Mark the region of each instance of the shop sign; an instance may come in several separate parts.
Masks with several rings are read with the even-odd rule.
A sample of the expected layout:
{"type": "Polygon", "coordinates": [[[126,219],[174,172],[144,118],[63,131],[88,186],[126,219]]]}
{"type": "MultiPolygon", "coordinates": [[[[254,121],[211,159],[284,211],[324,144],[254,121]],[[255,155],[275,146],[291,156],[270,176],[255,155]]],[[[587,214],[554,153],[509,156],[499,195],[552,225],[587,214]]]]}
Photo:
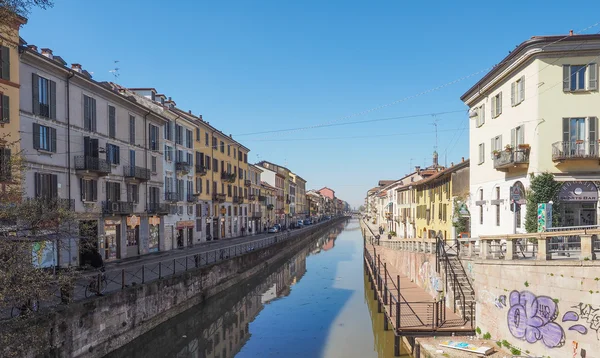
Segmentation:
{"type": "Polygon", "coordinates": [[[559,192],[559,201],[564,202],[593,202],[598,201],[598,189],[596,185],[592,182],[588,181],[575,181],[571,182],[565,182],[562,186],[559,192]]]}
{"type": "Polygon", "coordinates": [[[193,228],[194,224],[194,221],[190,221],[192,220],[188,221],[178,221],[176,227],[178,229],[179,229],[192,226],[193,228]]]}
{"type": "Polygon", "coordinates": [[[140,223],[140,217],[135,215],[133,215],[128,217],[127,216],[126,222],[128,227],[133,228],[137,227],[140,223]]]}
{"type": "Polygon", "coordinates": [[[226,214],[226,210],[225,207],[222,207],[220,211],[222,215],[225,215],[226,214]]]}
{"type": "Polygon", "coordinates": [[[105,226],[113,226],[120,225],[121,223],[121,221],[119,220],[105,220],[105,226]]]}
{"type": "Polygon", "coordinates": [[[155,216],[149,218],[149,225],[153,226],[157,226],[160,225],[160,218],[155,216]]]}

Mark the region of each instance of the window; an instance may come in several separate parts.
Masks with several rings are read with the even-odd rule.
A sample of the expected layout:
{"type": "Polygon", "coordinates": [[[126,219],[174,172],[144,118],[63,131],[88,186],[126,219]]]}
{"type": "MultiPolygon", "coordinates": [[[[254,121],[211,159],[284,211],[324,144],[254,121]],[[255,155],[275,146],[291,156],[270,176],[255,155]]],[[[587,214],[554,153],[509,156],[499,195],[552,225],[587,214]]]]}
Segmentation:
{"type": "Polygon", "coordinates": [[[495,194],[497,202],[496,207],[496,226],[500,226],[500,209],[501,211],[500,204],[500,187],[496,187],[495,190],[495,194]]]}
{"type": "Polygon", "coordinates": [[[194,209],[193,211],[194,206],[192,205],[188,205],[187,208],[187,214],[191,216],[194,214],[194,209]]]}
{"type": "Polygon", "coordinates": [[[33,145],[34,149],[42,150],[49,152],[56,152],[56,129],[49,127],[40,125],[36,123],[33,123],[33,145]]]}
{"type": "Polygon", "coordinates": [[[224,153],[225,151],[225,146],[223,141],[220,141],[220,149],[221,153],[224,153]]]}
{"type": "Polygon", "coordinates": [[[109,201],[120,201],[121,199],[121,194],[120,183],[116,182],[106,182],[106,200],[109,201]]]}
{"type": "Polygon", "coordinates": [[[502,136],[500,135],[501,136],[497,136],[491,139],[491,147],[490,147],[492,154],[492,160],[494,157],[494,152],[498,151],[498,152],[502,151],[502,136]]]}
{"type": "Polygon", "coordinates": [[[213,170],[214,172],[218,172],[218,159],[214,158],[213,159],[213,170]]]}
{"type": "Polygon", "coordinates": [[[183,201],[184,195],[184,180],[181,179],[177,179],[177,185],[176,189],[178,201],[183,201]]]}
{"type": "Polygon", "coordinates": [[[170,162],[171,161],[173,160],[173,150],[171,146],[165,145],[164,148],[164,156],[166,160],[170,162]]]}
{"type": "Polygon", "coordinates": [[[153,157],[155,156],[151,157],[151,169],[152,173],[157,173],[157,157],[153,157]]]}
{"type": "Polygon", "coordinates": [[[491,110],[492,114],[492,118],[495,118],[499,116],[502,112],[502,92],[499,92],[498,94],[493,97],[492,98],[492,106],[491,110]]]}
{"type": "Polygon", "coordinates": [[[106,160],[111,164],[116,165],[120,164],[120,147],[117,146],[112,144],[107,144],[106,149],[106,160]]]}
{"type": "Polygon", "coordinates": [[[227,155],[230,156],[231,156],[231,146],[229,145],[227,145],[227,155]]]}
{"type": "Polygon", "coordinates": [[[563,65],[563,91],[568,92],[582,91],[587,90],[589,91],[594,90],[598,90],[598,71],[596,63],[591,63],[587,65],[563,65]]]}
{"type": "Polygon", "coordinates": [[[218,149],[217,144],[217,138],[213,136],[212,139],[212,148],[214,149],[218,149]]]}
{"type": "Polygon", "coordinates": [[[165,125],[164,130],[164,136],[166,140],[172,141],[173,139],[172,123],[171,122],[167,122],[165,125]]]}
{"type": "MultiPolygon", "coordinates": [[[[233,185],[229,184],[227,186],[227,196],[230,197],[232,196],[232,186],[233,185]]],[[[237,193],[237,189],[236,187],[236,191],[237,193]]]]}
{"type": "Polygon", "coordinates": [[[522,125],[511,129],[511,146],[516,149],[519,145],[524,144],[524,125],[522,125]]]}
{"type": "Polygon", "coordinates": [[[524,101],[525,95],[525,76],[521,76],[517,81],[511,83],[511,106],[515,106],[519,104],[524,101]]]}
{"type": "Polygon", "coordinates": [[[2,123],[6,123],[10,122],[10,105],[9,96],[4,95],[0,93],[0,122],[2,123]]]}
{"type": "Polygon", "coordinates": [[[95,202],[97,199],[97,180],[87,179],[80,178],[81,201],[88,202],[95,202]]]}
{"type": "Polygon", "coordinates": [[[202,193],[202,179],[200,178],[196,178],[196,193],[202,193]]]}
{"type": "Polygon", "coordinates": [[[479,153],[478,164],[480,164],[484,163],[485,159],[485,152],[484,143],[480,143],[479,146],[479,153]]]}
{"type": "MultiPolygon", "coordinates": [[[[213,194],[217,194],[217,182],[215,181],[213,181],[213,194]]],[[[222,187],[223,189],[223,184],[222,187]]]]}
{"type": "Polygon", "coordinates": [[[187,153],[187,164],[191,166],[193,165],[193,155],[191,153],[187,153]]]}
{"type": "Polygon", "coordinates": [[[129,202],[138,203],[139,201],[139,188],[137,184],[127,184],[127,201],[129,202]]]}
{"type": "Polygon", "coordinates": [[[4,46],[0,46],[0,78],[6,80],[10,81],[10,50],[8,47],[4,46]]]}
{"type": "Polygon", "coordinates": [[[183,151],[181,150],[177,150],[176,155],[176,162],[180,163],[183,162],[184,162],[183,151]]]}
{"type": "Polygon", "coordinates": [[[193,133],[191,130],[187,129],[186,130],[186,147],[189,148],[193,148],[193,133]]]}
{"type": "Polygon", "coordinates": [[[563,144],[558,148],[565,154],[572,157],[598,156],[598,121],[597,117],[588,117],[586,118],[563,118],[563,144]]]}
{"type": "Polygon", "coordinates": [[[485,122],[485,104],[482,104],[481,106],[477,108],[476,126],[479,127],[481,127],[485,122]]]}
{"type": "Polygon", "coordinates": [[[160,202],[160,188],[156,187],[150,187],[149,190],[149,202],[152,204],[156,204],[160,202]]]}
{"type": "Polygon", "coordinates": [[[84,129],[88,131],[95,132],[96,130],[96,99],[84,95],[84,129]]]}
{"type": "Polygon", "coordinates": [[[116,132],[116,108],[113,106],[108,105],[108,129],[109,137],[111,138],[115,138],[116,132]]]}
{"type": "Polygon", "coordinates": [[[199,142],[201,141],[201,132],[200,128],[196,128],[196,141],[199,142]]]}
{"type": "Polygon", "coordinates": [[[205,146],[208,147],[209,145],[209,136],[208,132],[205,132],[205,146]]]}
{"type": "Polygon", "coordinates": [[[196,165],[197,167],[204,168],[204,154],[200,152],[196,152],[196,165]]]}
{"type": "Polygon", "coordinates": [[[183,129],[181,126],[177,125],[175,125],[175,142],[180,145],[183,145],[183,129]]]}
{"type": "Polygon", "coordinates": [[[233,155],[234,159],[236,159],[237,151],[235,147],[233,150],[233,155]]]}
{"type": "Polygon", "coordinates": [[[56,83],[43,77],[38,76],[37,74],[33,74],[32,85],[33,97],[33,113],[43,117],[55,119],[56,117],[56,83]]]}
{"type": "Polygon", "coordinates": [[[135,117],[131,115],[129,117],[129,143],[134,145],[136,144],[135,137],[135,117]]]}
{"type": "Polygon", "coordinates": [[[244,153],[244,163],[247,163],[247,153],[244,153]]]}
{"type": "Polygon", "coordinates": [[[211,170],[211,160],[210,156],[206,155],[205,158],[205,162],[206,168],[207,170],[211,170]]]}
{"type": "Polygon", "coordinates": [[[186,184],[187,184],[187,195],[190,196],[194,194],[193,187],[193,182],[190,180],[188,180],[186,184]]]}
{"type": "Polygon", "coordinates": [[[0,182],[7,181],[11,179],[12,175],[11,153],[11,149],[7,148],[0,148],[0,182]]]}
{"type": "Polygon", "coordinates": [[[35,198],[53,199],[58,197],[58,190],[57,175],[51,174],[38,173],[34,173],[34,186],[35,198]]]}
{"type": "Polygon", "coordinates": [[[149,149],[153,151],[158,151],[159,149],[159,129],[156,125],[149,124],[149,149]]]}

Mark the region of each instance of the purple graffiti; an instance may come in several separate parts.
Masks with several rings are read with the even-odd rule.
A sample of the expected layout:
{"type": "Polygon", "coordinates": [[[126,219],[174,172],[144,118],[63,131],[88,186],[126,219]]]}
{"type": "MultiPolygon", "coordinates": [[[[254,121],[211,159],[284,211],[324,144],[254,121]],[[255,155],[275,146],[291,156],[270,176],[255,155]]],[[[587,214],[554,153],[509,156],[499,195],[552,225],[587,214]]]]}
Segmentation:
{"type": "Polygon", "coordinates": [[[563,315],[562,322],[573,321],[577,321],[579,320],[579,316],[577,313],[570,311],[568,312],[567,312],[563,315]]]}
{"type": "Polygon", "coordinates": [[[495,304],[497,308],[502,308],[506,307],[506,295],[502,295],[495,299],[495,304]]]}
{"type": "Polygon", "coordinates": [[[587,334],[587,328],[584,326],[580,324],[575,325],[571,326],[568,330],[571,330],[576,331],[583,335],[587,334]]]}
{"type": "Polygon", "coordinates": [[[569,330],[576,331],[584,335],[588,333],[588,328],[596,332],[596,336],[600,341],[600,308],[595,308],[589,304],[580,303],[572,308],[579,312],[571,311],[566,312],[563,316],[563,322],[568,321],[579,322],[581,318],[583,323],[587,323],[588,327],[584,325],[580,324],[575,325],[570,327],[569,330]]]}
{"type": "Polygon", "coordinates": [[[563,345],[565,341],[565,335],[561,326],[554,322],[558,314],[558,310],[556,304],[550,297],[544,296],[536,296],[532,293],[528,291],[512,291],[509,297],[510,308],[508,312],[507,319],[508,326],[511,333],[515,338],[525,340],[529,343],[534,343],[540,340],[549,348],[559,347],[563,345]]]}

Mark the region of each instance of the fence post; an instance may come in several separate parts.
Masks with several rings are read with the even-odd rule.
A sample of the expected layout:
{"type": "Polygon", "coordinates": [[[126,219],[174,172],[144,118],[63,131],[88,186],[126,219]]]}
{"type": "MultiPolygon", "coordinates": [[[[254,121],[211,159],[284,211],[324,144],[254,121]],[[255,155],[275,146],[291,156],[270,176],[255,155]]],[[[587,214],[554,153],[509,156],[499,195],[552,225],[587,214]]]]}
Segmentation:
{"type": "Polygon", "coordinates": [[[123,268],[122,271],[122,288],[123,290],[126,286],[125,281],[125,272],[123,268]]]}
{"type": "Polygon", "coordinates": [[[145,266],[143,263],[142,268],[142,284],[146,283],[145,282],[145,266]]]}
{"type": "Polygon", "coordinates": [[[176,265],[175,267],[176,262],[176,259],[173,259],[173,277],[175,274],[176,265]]]}
{"type": "Polygon", "coordinates": [[[159,279],[163,277],[161,277],[162,269],[162,263],[163,262],[159,261],[159,279]]]}
{"type": "Polygon", "coordinates": [[[384,262],[384,304],[387,304],[387,268],[387,263],[384,262]]]}

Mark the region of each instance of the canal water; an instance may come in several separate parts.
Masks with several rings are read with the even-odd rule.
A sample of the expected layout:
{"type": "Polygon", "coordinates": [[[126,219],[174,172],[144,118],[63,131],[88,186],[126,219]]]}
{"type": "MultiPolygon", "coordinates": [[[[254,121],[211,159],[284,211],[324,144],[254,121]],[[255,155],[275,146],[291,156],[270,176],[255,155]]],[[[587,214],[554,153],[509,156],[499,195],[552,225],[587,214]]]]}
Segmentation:
{"type": "MultiPolygon", "coordinates": [[[[328,233],[313,241],[290,259],[246,282],[216,296],[166,322],[107,356],[114,358],[138,357],[212,357],[216,358],[277,357],[393,357],[394,341],[393,333],[383,330],[383,315],[377,313],[377,306],[363,269],[363,242],[358,220],[352,219],[337,226],[328,233]]],[[[401,357],[410,357],[406,349],[402,346],[401,357]]]]}

